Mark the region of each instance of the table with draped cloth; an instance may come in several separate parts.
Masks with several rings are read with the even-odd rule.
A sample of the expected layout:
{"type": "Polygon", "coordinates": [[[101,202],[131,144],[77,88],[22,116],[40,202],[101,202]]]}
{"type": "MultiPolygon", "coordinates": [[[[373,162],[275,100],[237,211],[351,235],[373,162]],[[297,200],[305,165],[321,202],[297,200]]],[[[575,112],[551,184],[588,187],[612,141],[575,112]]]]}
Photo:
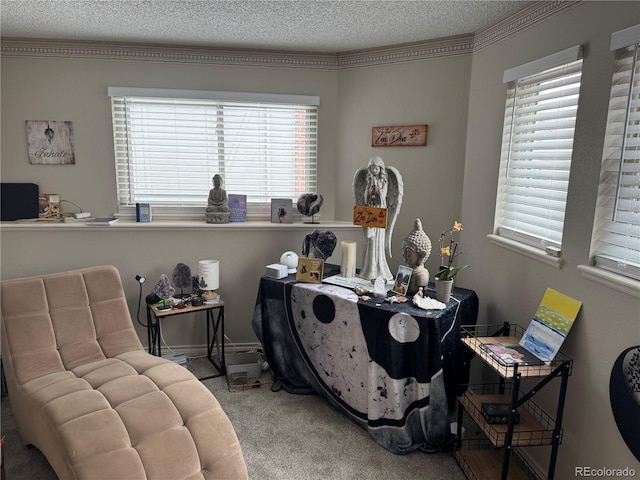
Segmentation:
{"type": "MultiPolygon", "coordinates": [[[[380,296],[362,301],[351,289],[329,284],[298,283],[293,274],[281,279],[261,277],[252,323],[274,375],[274,382],[290,393],[303,394],[316,393],[366,429],[375,441],[393,453],[402,454],[417,450],[432,452],[448,450],[452,444],[449,414],[455,404],[455,396],[465,390],[468,382],[470,355],[459,340],[460,325],[475,325],[478,312],[478,297],[472,290],[454,288],[451,299],[444,310],[426,310],[415,307],[412,303],[385,303],[380,296]]],[[[325,276],[336,274],[335,266],[326,265],[325,276]]],[[[428,289],[426,293],[435,298],[435,292],[428,289]]]]}

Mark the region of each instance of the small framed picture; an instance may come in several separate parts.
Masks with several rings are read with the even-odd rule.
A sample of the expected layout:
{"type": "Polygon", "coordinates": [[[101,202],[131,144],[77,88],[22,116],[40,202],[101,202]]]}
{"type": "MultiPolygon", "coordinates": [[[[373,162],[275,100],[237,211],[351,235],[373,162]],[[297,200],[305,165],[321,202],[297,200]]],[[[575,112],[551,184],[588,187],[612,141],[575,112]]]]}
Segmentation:
{"type": "Polygon", "coordinates": [[[289,224],[293,223],[293,214],[292,199],[275,198],[271,200],[271,223],[276,223],[289,224]]]}
{"type": "Polygon", "coordinates": [[[323,277],[324,259],[300,257],[298,260],[296,275],[296,281],[301,282],[321,284],[323,277]]]}
{"type": "Polygon", "coordinates": [[[406,295],[412,273],[412,269],[408,266],[400,265],[395,280],[393,288],[393,292],[403,295],[406,295]]]}

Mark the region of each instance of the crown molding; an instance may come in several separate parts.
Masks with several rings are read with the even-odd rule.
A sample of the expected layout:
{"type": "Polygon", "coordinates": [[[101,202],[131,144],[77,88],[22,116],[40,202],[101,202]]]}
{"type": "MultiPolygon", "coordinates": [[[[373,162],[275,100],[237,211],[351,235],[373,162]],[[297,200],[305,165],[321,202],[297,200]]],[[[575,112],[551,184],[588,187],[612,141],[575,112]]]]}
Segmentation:
{"type": "Polygon", "coordinates": [[[0,51],[3,57],[21,57],[83,59],[100,59],[142,62],[141,61],[251,66],[327,69],[338,69],[338,62],[335,54],[324,53],[212,48],[153,44],[138,44],[107,42],[94,42],[47,39],[15,38],[4,37],[2,41],[0,51]]]}
{"type": "Polygon", "coordinates": [[[509,17],[498,22],[482,30],[475,33],[474,40],[474,51],[478,51],[505,39],[550,17],[559,14],[584,2],[586,0],[556,0],[552,1],[534,1],[528,3],[518,11],[509,17]]]}
{"type": "Polygon", "coordinates": [[[403,63],[440,57],[469,54],[473,52],[474,34],[467,34],[433,40],[403,44],[386,47],[346,52],[337,54],[338,62],[340,69],[347,69],[395,63],[403,63]]]}
{"type": "Polygon", "coordinates": [[[0,52],[3,57],[53,58],[80,59],[102,59],[119,61],[184,63],[330,70],[339,70],[411,62],[428,59],[469,54],[504,40],[530,26],[579,4],[585,0],[529,1],[522,9],[509,17],[479,32],[463,35],[377,48],[337,53],[326,53],[213,48],[205,47],[107,42],[95,42],[64,40],[2,37],[0,47],[0,52]]]}

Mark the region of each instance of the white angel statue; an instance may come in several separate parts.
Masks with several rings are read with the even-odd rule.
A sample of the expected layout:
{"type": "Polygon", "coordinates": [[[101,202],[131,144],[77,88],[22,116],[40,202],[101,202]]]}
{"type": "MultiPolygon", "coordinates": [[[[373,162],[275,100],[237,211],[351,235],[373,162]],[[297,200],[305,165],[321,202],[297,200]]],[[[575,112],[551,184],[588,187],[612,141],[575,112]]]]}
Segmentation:
{"type": "Polygon", "coordinates": [[[365,252],[364,263],[359,276],[365,279],[374,279],[381,277],[387,280],[393,280],[394,276],[387,265],[386,255],[392,258],[391,249],[391,240],[395,223],[401,207],[403,195],[403,183],[401,173],[394,167],[386,167],[382,158],[377,156],[370,159],[367,167],[358,169],[354,175],[353,184],[353,190],[356,205],[361,205],[373,207],[387,208],[387,228],[363,227],[365,236],[365,252]]]}

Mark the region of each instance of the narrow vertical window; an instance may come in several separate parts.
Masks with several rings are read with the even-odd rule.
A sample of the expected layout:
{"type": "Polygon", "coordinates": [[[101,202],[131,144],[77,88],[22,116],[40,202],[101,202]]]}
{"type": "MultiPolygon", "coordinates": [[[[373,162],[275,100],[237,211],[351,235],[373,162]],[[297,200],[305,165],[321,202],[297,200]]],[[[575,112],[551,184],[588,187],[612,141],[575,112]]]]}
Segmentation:
{"type": "Polygon", "coordinates": [[[581,47],[577,46],[544,58],[506,71],[504,80],[508,87],[504,121],[499,183],[496,202],[495,232],[499,235],[543,250],[549,246],[561,249],[566,201],[573,149],[574,131],[580,91],[582,62],[581,58],[581,47]]]}
{"type": "Polygon", "coordinates": [[[612,34],[612,48],[615,52],[615,57],[606,133],[605,138],[600,183],[592,241],[592,253],[596,266],[640,281],[640,50],[640,25],[612,34]]]}

